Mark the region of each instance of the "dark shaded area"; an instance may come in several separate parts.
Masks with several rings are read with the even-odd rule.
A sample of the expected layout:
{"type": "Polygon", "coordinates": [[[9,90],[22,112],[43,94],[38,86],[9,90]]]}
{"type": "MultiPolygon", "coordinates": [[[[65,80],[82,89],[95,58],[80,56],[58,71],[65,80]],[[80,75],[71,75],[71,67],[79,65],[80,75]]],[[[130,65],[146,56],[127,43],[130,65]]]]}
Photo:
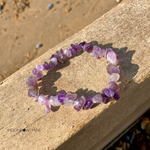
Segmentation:
{"type": "Polygon", "coordinates": [[[150,145],[148,133],[147,135],[146,130],[142,129],[141,128],[141,123],[143,118],[146,117],[150,119],[150,110],[148,110],[148,111],[132,124],[125,130],[116,138],[103,149],[106,150],[113,150],[117,147],[122,147],[123,145],[124,144],[127,148],[127,144],[131,146],[130,147],[126,149],[131,150],[137,149],[135,150],[140,150],[145,148],[146,149],[150,149],[150,145]]]}

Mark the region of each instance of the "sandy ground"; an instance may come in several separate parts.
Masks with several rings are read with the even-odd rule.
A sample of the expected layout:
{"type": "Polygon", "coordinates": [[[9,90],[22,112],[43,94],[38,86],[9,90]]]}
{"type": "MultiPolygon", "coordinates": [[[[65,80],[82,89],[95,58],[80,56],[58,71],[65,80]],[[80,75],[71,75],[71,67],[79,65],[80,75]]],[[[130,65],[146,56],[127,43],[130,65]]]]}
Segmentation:
{"type": "Polygon", "coordinates": [[[2,1],[0,0],[0,5],[2,6],[0,12],[0,81],[7,77],[20,68],[32,60],[36,58],[48,50],[80,30],[95,20],[114,7],[118,4],[115,0],[31,0],[8,0],[2,1]],[[40,42],[43,46],[37,49],[36,50],[36,45],[40,42]],[[48,4],[53,4],[52,8],[48,10],[47,8],[48,4]]]}

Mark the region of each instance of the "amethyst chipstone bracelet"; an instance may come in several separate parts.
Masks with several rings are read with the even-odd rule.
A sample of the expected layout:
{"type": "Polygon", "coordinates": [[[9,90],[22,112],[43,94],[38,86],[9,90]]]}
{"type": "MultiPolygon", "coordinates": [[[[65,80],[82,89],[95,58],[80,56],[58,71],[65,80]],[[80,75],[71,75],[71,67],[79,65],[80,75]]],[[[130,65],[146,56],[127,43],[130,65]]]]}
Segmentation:
{"type": "Polygon", "coordinates": [[[44,64],[37,65],[32,71],[33,75],[28,78],[26,82],[28,90],[28,96],[30,97],[34,97],[34,101],[39,103],[41,105],[45,105],[46,112],[49,113],[51,109],[51,106],[59,106],[63,104],[67,105],[69,107],[73,105],[73,106],[76,111],[80,111],[83,106],[85,110],[87,110],[92,107],[93,103],[102,103],[106,104],[111,101],[111,99],[119,100],[120,89],[116,82],[119,80],[120,76],[120,71],[118,67],[117,68],[118,60],[118,56],[111,48],[101,49],[101,48],[97,46],[93,46],[92,44],[87,44],[85,41],[79,44],[71,44],[71,48],[58,51],[50,57],[50,61],[49,63],[45,61],[44,64]],[[54,96],[52,95],[49,97],[42,95],[44,94],[39,94],[37,81],[43,77],[43,75],[42,71],[47,70],[51,71],[52,70],[53,70],[58,63],[64,63],[64,62],[67,57],[71,58],[70,57],[74,56],[75,52],[79,52],[82,50],[87,52],[96,59],[103,57],[107,59],[110,64],[106,67],[108,74],[110,74],[108,78],[108,88],[104,88],[101,93],[94,95],[89,96],[86,98],[83,96],[79,97],[78,98],[76,93],[67,92],[69,93],[62,92],[54,96]]]}

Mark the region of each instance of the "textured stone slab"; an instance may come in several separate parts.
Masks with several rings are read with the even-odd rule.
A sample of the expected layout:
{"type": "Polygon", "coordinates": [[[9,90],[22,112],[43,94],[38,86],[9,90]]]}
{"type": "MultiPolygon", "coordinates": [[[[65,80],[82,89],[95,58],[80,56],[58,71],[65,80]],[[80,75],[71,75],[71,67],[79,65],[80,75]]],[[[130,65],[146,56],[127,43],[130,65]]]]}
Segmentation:
{"type": "MultiPolygon", "coordinates": [[[[150,87],[150,77],[149,79],[150,71],[150,2],[142,0],[125,0],[115,8],[73,36],[61,43],[38,58],[25,66],[1,83],[0,88],[0,149],[30,149],[39,150],[44,149],[75,150],[100,149],[113,139],[118,134],[150,107],[150,95],[149,91],[150,87]],[[34,102],[32,98],[27,98],[27,89],[25,84],[27,77],[31,75],[32,69],[38,64],[42,63],[46,60],[48,61],[50,56],[58,50],[62,48],[68,48],[71,43],[80,42],[84,40],[100,46],[104,48],[108,47],[112,47],[119,56],[120,60],[119,65],[121,72],[121,78],[120,82],[121,92],[121,98],[117,103],[114,101],[108,104],[101,104],[94,108],[87,111],[82,110],[78,112],[71,108],[64,105],[57,109],[54,107],[50,114],[46,115],[45,108],[34,102]]],[[[104,58],[97,60],[85,53],[80,53],[75,57],[60,65],[52,72],[45,73],[43,80],[39,82],[40,92],[47,95],[56,94],[62,90],[76,92],[79,96],[83,95],[87,96],[101,91],[103,87],[107,87],[107,79],[108,75],[106,69],[107,62],[104,58]]]]}

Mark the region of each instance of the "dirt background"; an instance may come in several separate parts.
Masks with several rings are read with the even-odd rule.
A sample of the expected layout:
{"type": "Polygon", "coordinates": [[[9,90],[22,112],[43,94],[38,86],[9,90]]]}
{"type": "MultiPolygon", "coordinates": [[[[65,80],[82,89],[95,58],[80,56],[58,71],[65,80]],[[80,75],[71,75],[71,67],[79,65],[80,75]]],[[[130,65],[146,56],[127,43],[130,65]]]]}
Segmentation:
{"type": "Polygon", "coordinates": [[[48,50],[80,30],[92,22],[117,5],[119,3],[115,0],[43,0],[8,0],[2,1],[0,0],[0,81],[4,79],[23,66],[32,60],[36,58],[48,50]],[[48,4],[53,4],[53,7],[51,9],[47,9],[48,4]],[[36,49],[36,45],[42,43],[42,47],[36,49]]]}

